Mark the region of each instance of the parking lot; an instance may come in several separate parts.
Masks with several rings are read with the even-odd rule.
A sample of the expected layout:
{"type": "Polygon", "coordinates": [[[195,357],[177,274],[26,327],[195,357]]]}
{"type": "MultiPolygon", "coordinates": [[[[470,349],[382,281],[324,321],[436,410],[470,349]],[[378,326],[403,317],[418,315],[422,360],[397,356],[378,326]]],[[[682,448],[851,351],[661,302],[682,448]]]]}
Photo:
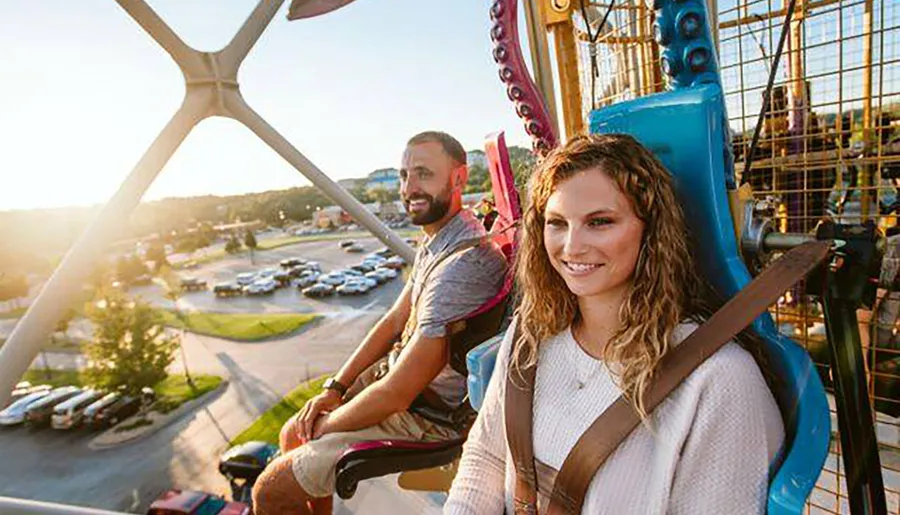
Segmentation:
{"type": "MultiPolygon", "coordinates": [[[[210,287],[217,282],[233,280],[237,273],[278,266],[280,260],[294,256],[320,262],[324,272],[359,263],[365,255],[383,246],[376,239],[359,239],[366,252],[350,254],[341,251],[337,240],[303,243],[256,253],[252,266],[247,255],[229,258],[179,273],[183,276],[193,275],[209,281],[209,290],[185,294],[180,305],[186,309],[226,312],[313,312],[325,315],[325,319],[287,338],[255,343],[242,343],[189,334],[185,338],[184,347],[192,372],[218,374],[230,380],[227,388],[200,408],[144,440],[110,450],[94,451],[87,446],[96,433],[81,429],[62,431],[47,429],[32,431],[22,427],[0,428],[0,453],[5,464],[16,463],[16,474],[5,474],[0,486],[0,495],[61,502],[141,513],[166,487],[191,488],[226,494],[227,483],[216,471],[217,458],[229,442],[258,416],[303,380],[336,370],[380,316],[388,309],[404,286],[401,278],[394,279],[363,295],[309,299],[294,288],[284,288],[269,296],[216,298],[210,287]]],[[[439,506],[429,494],[401,493],[390,478],[362,486],[355,500],[336,506],[336,513],[375,513],[361,508],[366,502],[371,507],[379,502],[403,512],[426,512],[439,506]],[[380,483],[386,488],[371,488],[380,483]]],[[[159,287],[151,286],[132,290],[157,305],[167,305],[159,287]]]]}
{"type": "MultiPolygon", "coordinates": [[[[178,271],[181,277],[194,277],[207,281],[208,289],[184,293],[179,302],[179,308],[194,311],[232,313],[277,313],[282,312],[327,314],[359,309],[385,306],[384,299],[389,298],[388,306],[402,289],[402,278],[394,279],[365,294],[357,296],[333,296],[314,299],[303,296],[297,287],[279,288],[273,295],[218,297],[211,290],[216,283],[233,282],[238,273],[258,271],[265,268],[279,268],[280,260],[296,257],[319,262],[324,273],[360,263],[366,255],[383,247],[380,241],[371,237],[359,239],[353,238],[365,250],[360,253],[345,253],[339,246],[340,240],[331,240],[303,243],[255,253],[252,265],[248,254],[227,258],[192,269],[178,271]]],[[[158,306],[173,308],[173,303],[165,298],[163,289],[156,285],[131,288],[131,292],[158,306]]]]}

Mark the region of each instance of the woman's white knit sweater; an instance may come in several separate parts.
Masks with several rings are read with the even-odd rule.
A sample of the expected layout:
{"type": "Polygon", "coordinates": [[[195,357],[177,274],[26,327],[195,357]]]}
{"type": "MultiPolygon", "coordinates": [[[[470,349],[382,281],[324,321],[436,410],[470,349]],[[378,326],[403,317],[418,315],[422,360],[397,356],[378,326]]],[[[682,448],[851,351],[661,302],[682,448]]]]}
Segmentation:
{"type": "MultiPolygon", "coordinates": [[[[708,359],[652,413],[650,429],[641,424],[610,457],[590,484],[583,508],[583,514],[759,514],[765,512],[769,466],[782,444],[784,433],[780,412],[752,356],[732,341],[708,359]]],[[[583,352],[568,328],[541,345],[534,397],[534,452],[536,459],[558,469],[581,434],[621,393],[605,365],[583,352]]],[[[506,440],[504,417],[504,390],[513,329],[509,329],[499,351],[499,356],[482,408],[465,446],[460,466],[444,509],[445,514],[492,514],[513,513],[514,471],[506,440]]],[[[677,327],[672,341],[680,342],[697,327],[687,322],[677,327]]]]}

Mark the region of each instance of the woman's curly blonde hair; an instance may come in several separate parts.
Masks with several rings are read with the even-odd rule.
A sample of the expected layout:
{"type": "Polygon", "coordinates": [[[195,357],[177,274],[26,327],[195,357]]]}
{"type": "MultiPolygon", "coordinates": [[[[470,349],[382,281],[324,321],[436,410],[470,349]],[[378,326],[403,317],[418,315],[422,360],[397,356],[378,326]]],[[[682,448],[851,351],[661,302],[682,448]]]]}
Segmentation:
{"type": "Polygon", "coordinates": [[[704,318],[711,313],[712,291],[697,272],[684,215],[675,194],[671,175],[652,154],[632,137],[624,134],[578,136],[550,153],[534,172],[530,180],[523,219],[522,234],[516,264],[516,275],[521,301],[518,313],[521,337],[515,343],[512,366],[518,370],[536,363],[539,344],[572,324],[578,312],[577,299],[551,264],[544,246],[545,211],[549,198],[559,185],[580,171],[597,168],[611,178],[631,203],[634,213],[644,224],[641,248],[632,279],[632,285],[619,310],[620,325],[604,351],[603,360],[614,365],[619,386],[643,419],[647,418],[643,400],[644,393],[659,363],[669,350],[673,331],[683,320],[704,318]]]}

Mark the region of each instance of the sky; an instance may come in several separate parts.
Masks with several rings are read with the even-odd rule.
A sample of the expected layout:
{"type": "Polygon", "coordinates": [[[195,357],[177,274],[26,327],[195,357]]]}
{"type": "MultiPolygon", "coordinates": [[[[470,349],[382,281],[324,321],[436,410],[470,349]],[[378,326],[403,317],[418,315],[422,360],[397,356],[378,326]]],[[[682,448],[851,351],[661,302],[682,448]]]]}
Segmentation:
{"type": "MultiPolygon", "coordinates": [[[[287,22],[287,0],[245,61],[238,76],[246,102],[332,179],[361,177],[380,167],[397,166],[407,138],[424,129],[440,129],[456,136],[467,149],[481,148],[486,133],[505,129],[509,145],[531,146],[500,81],[491,54],[487,0],[359,0],[342,9],[314,19],[287,22]]],[[[110,197],[181,103],[185,83],[174,61],[112,0],[45,1],[3,2],[0,15],[0,211],[103,203],[110,197]]],[[[197,125],[148,190],[143,200],[208,194],[227,195],[307,185],[308,181],[237,121],[211,117],[197,125]]],[[[224,46],[256,4],[255,0],[149,0],[149,5],[194,49],[213,51],[224,46]]]]}

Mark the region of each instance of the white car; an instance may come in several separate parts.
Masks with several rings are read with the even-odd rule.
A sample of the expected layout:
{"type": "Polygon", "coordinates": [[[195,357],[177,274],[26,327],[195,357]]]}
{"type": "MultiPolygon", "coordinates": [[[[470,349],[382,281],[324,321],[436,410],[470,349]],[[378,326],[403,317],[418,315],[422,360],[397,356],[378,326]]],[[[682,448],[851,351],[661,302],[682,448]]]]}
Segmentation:
{"type": "Polygon", "coordinates": [[[404,267],[406,264],[405,260],[399,256],[393,256],[386,261],[383,266],[390,267],[388,268],[398,269],[404,267]]]}
{"type": "Polygon", "coordinates": [[[346,269],[339,272],[343,274],[350,280],[356,280],[363,283],[367,285],[370,289],[376,287],[379,283],[374,279],[366,277],[363,273],[356,270],[350,269],[346,269]]]}
{"type": "Polygon", "coordinates": [[[374,270],[366,273],[364,277],[375,280],[377,284],[381,284],[387,282],[388,278],[382,274],[374,270]]]}
{"type": "Polygon", "coordinates": [[[273,268],[266,268],[261,270],[256,274],[258,279],[270,278],[275,276],[280,270],[273,268]]]}
{"type": "Polygon", "coordinates": [[[302,274],[295,282],[296,286],[301,289],[308,287],[316,283],[321,275],[317,272],[313,271],[307,271],[302,274]]]}
{"type": "Polygon", "coordinates": [[[236,281],[238,285],[245,286],[252,284],[257,278],[257,274],[253,272],[248,272],[244,273],[241,273],[236,276],[236,281]]]}
{"type": "Polygon", "coordinates": [[[277,284],[275,280],[270,278],[263,278],[255,281],[249,285],[245,286],[244,290],[246,294],[252,295],[269,294],[274,293],[277,288],[277,284]]]}
{"type": "Polygon", "coordinates": [[[50,392],[48,389],[31,393],[19,399],[5,409],[0,412],[0,425],[5,426],[9,426],[19,424],[24,421],[25,412],[31,404],[47,396],[50,392]]]}
{"type": "Polygon", "coordinates": [[[88,389],[76,396],[54,407],[51,419],[51,426],[55,429],[70,429],[81,423],[84,417],[85,410],[98,399],[102,396],[102,393],[92,389],[88,389]]]}
{"type": "Polygon", "coordinates": [[[323,276],[319,277],[319,282],[332,286],[340,286],[346,281],[347,277],[343,273],[335,272],[331,272],[323,276]]]}
{"type": "Polygon", "coordinates": [[[344,295],[363,294],[369,291],[370,287],[365,282],[354,279],[350,279],[336,289],[337,293],[344,295]]]}
{"type": "Polygon", "coordinates": [[[379,273],[388,279],[388,280],[397,278],[397,271],[392,268],[382,268],[380,267],[375,269],[375,273],[379,273]]]}

